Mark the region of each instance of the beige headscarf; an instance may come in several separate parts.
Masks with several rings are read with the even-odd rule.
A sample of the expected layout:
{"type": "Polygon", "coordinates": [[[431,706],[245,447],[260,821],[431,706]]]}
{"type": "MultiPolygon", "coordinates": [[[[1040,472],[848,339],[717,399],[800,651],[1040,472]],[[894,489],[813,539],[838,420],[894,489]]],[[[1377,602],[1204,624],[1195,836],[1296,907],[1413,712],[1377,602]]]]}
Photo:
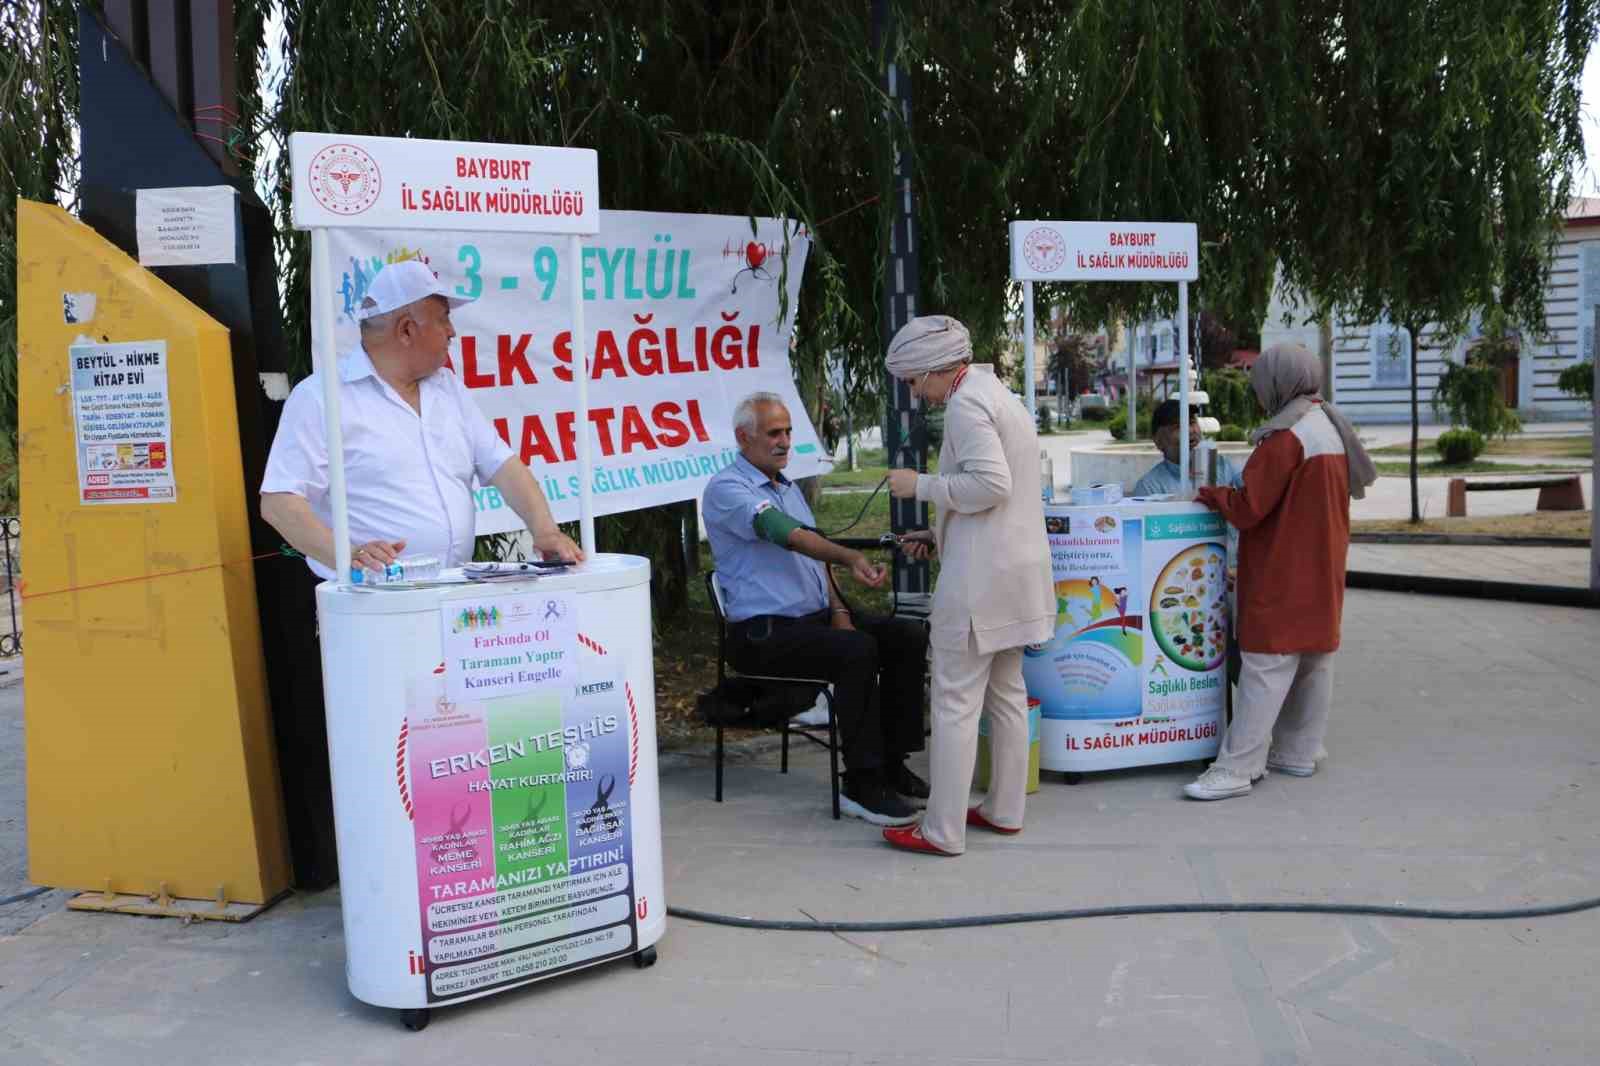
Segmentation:
{"type": "Polygon", "coordinates": [[[1258,399],[1271,418],[1251,434],[1251,442],[1257,444],[1273,433],[1291,428],[1316,406],[1320,406],[1338,431],[1345,448],[1349,473],[1349,491],[1352,498],[1361,499],[1377,475],[1374,464],[1361,444],[1354,426],[1334,405],[1321,399],[1321,362],[1301,344],[1277,344],[1263,352],[1252,367],[1251,384],[1258,399]]]}
{"type": "Polygon", "coordinates": [[[960,321],[945,315],[915,316],[896,333],[889,344],[886,359],[886,370],[895,377],[905,377],[941,369],[971,358],[972,350],[969,332],[960,321]]]}

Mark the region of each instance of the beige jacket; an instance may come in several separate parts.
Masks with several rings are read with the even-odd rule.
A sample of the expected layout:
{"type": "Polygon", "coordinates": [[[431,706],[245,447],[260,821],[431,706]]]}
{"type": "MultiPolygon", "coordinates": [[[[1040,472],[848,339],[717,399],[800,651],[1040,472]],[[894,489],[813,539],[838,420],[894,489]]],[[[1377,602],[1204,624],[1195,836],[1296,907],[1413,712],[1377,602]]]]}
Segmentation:
{"type": "Polygon", "coordinates": [[[990,364],[974,364],[947,407],[939,474],[919,476],[916,497],[936,506],[934,530],[942,564],[932,606],[930,643],[935,647],[966,651],[972,634],[981,655],[1047,641],[1053,636],[1056,606],[1040,490],[1039,441],[1026,408],[997,379],[990,364]]]}

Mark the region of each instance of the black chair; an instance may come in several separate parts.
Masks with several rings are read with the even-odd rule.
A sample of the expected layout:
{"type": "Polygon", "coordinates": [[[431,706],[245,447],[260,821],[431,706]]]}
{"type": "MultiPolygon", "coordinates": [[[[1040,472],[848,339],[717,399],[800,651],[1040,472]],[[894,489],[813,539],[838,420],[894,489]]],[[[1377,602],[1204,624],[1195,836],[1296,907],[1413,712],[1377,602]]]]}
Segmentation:
{"type": "MultiPolygon", "coordinates": [[[[781,724],[782,743],[780,773],[788,774],[790,735],[798,735],[828,750],[830,755],[830,779],[832,815],[835,820],[841,819],[838,729],[831,685],[826,679],[791,676],[752,675],[735,671],[726,661],[727,624],[721,587],[716,573],[713,569],[706,574],[708,597],[716,618],[718,642],[717,679],[719,686],[727,677],[774,686],[804,686],[818,690],[825,700],[828,720],[826,741],[806,727],[796,727],[786,718],[781,724]]],[[[717,724],[715,752],[715,802],[723,801],[724,727],[717,724]]]]}

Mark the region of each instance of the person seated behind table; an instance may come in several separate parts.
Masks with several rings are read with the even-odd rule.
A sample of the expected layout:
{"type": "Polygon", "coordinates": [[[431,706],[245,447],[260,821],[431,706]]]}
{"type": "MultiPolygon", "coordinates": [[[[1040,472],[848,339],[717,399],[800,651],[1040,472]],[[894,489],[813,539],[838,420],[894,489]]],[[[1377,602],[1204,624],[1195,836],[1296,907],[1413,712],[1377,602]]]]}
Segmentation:
{"type": "MultiPolygon", "coordinates": [[[[1167,399],[1155,408],[1152,417],[1153,440],[1164,457],[1135,484],[1131,495],[1139,497],[1176,493],[1181,485],[1179,421],[1180,404],[1178,399],[1167,399]]],[[[1238,488],[1242,486],[1242,480],[1236,467],[1224,456],[1219,453],[1217,457],[1218,469],[1217,484],[1238,488]]],[[[1189,440],[1191,454],[1201,440],[1198,423],[1191,412],[1189,440]]]]}
{"type": "Polygon", "coordinates": [[[929,795],[928,784],[903,764],[907,754],[924,747],[924,666],[927,655],[927,631],[919,622],[854,613],[842,599],[826,564],[846,566],[859,581],[875,588],[883,583],[884,568],[870,563],[861,552],[835,544],[813,530],[815,519],[800,489],[781,473],[789,458],[792,420],[779,395],[760,391],[744,398],[735,409],[734,426],[740,456],[710,480],[702,497],[702,511],[721,586],[728,625],[728,659],[741,673],[824,678],[831,681],[846,771],[840,812],[880,825],[910,824],[929,795]]]}

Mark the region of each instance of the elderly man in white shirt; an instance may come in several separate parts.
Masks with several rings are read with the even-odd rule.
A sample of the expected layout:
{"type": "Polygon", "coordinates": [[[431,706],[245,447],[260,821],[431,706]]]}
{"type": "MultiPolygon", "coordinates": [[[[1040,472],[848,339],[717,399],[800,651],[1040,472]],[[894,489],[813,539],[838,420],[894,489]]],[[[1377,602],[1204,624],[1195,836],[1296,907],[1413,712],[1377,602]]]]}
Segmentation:
{"type": "MultiPolygon", "coordinates": [[[[451,298],[426,264],[412,259],[387,266],[375,276],[357,311],[362,343],[340,359],[341,412],[354,565],[378,572],[403,553],[436,556],[446,568],[471,561],[475,534],[472,478],[497,489],[530,531],[542,555],[577,562],[582,552],[558,529],[541,488],[526,467],[500,439],[455,374],[444,369],[448,343],[455,333],[450,321],[450,308],[466,301],[451,298]]],[[[335,556],[328,491],[328,462],[321,380],[314,374],[292,391],[271,450],[261,490],[262,514],[307,561],[319,577],[332,578],[335,556]]]]}
{"type": "MultiPolygon", "coordinates": [[[[425,263],[405,260],[379,271],[357,310],[362,342],[340,360],[341,415],[354,565],[377,572],[403,553],[433,555],[448,567],[470,561],[475,542],[472,478],[496,487],[530,531],[541,554],[577,562],[583,554],[557,527],[541,489],[526,467],[497,436],[454,373],[442,369],[453,330],[448,312],[456,304],[425,263]]],[[[273,675],[275,727],[283,744],[300,751],[327,751],[320,650],[317,634],[315,590],[321,579],[333,577],[336,561],[328,486],[328,458],[321,379],[315,374],[295,387],[286,404],[261,485],[261,516],[307,559],[310,569],[285,574],[279,641],[292,668],[273,675]]],[[[327,888],[337,877],[328,760],[324,757],[295,760],[285,765],[285,804],[298,888],[327,888]]]]}

